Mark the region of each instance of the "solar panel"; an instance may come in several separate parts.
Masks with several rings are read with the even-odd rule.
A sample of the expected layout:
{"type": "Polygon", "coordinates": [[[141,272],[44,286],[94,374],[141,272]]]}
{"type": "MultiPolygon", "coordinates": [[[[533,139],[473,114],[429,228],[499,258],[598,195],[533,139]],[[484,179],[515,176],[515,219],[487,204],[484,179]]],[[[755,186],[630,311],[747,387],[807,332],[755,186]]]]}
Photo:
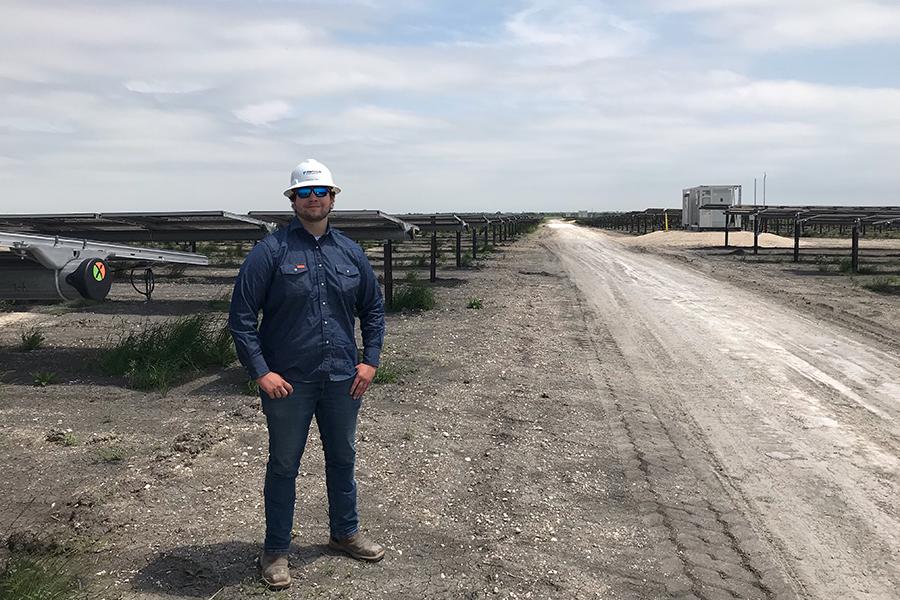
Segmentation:
{"type": "Polygon", "coordinates": [[[447,213],[424,214],[420,213],[394,215],[399,219],[417,226],[421,231],[466,231],[468,228],[466,222],[456,215],[447,213]]]}
{"type": "Polygon", "coordinates": [[[109,213],[38,214],[0,215],[0,228],[25,233],[62,236],[110,242],[176,242],[257,240],[265,236],[272,228],[265,223],[247,216],[224,211],[195,211],[197,212],[109,213]]]}
{"type": "Polygon", "coordinates": [[[862,222],[875,223],[889,223],[900,219],[900,206],[886,207],[874,207],[860,206],[856,207],[838,206],[786,206],[780,205],[772,206],[746,205],[738,207],[731,207],[726,210],[727,214],[752,216],[757,214],[762,219],[791,219],[798,218],[802,221],[809,221],[819,223],[850,224],[858,220],[862,222]]]}
{"type": "MultiPolygon", "coordinates": [[[[355,241],[377,241],[382,240],[405,241],[412,240],[420,229],[414,225],[380,211],[370,210],[348,210],[346,211],[332,211],[329,215],[329,224],[342,232],[355,241]]],[[[282,226],[290,222],[295,216],[292,211],[251,211],[248,216],[282,226]]]]}

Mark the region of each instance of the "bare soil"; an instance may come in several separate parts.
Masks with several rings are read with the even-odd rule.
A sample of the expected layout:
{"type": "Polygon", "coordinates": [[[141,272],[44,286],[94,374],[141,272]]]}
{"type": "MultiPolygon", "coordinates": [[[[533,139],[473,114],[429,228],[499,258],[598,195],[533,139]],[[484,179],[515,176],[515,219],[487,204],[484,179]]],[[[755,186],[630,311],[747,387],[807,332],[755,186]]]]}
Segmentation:
{"type": "Polygon", "coordinates": [[[366,395],[358,439],[360,508],[364,529],[388,547],[386,560],[371,566],[328,551],[323,466],[317,435],[311,435],[299,478],[292,590],[277,594],[260,587],[253,562],[263,533],[261,486],[266,457],[266,428],[257,397],[244,395],[245,374],[238,366],[202,375],[164,395],[130,390],[94,368],[97,348],[150,321],[213,310],[209,302],[228,292],[235,270],[189,271],[182,280],[160,283],[152,303],[137,300],[127,284],[117,284],[107,304],[75,308],[40,306],[0,316],[0,534],[12,545],[74,545],[95,598],[171,599],[280,597],[301,598],[891,598],[898,585],[898,362],[895,352],[852,319],[836,324],[741,277],[722,282],[703,270],[725,267],[698,254],[661,257],[632,249],[601,232],[554,223],[491,254],[478,269],[439,269],[437,310],[389,315],[385,360],[401,373],[398,383],[377,385],[366,395]],[[14,350],[22,329],[38,325],[48,338],[45,347],[26,354],[14,350]],[[35,388],[31,372],[55,371],[59,383],[35,388]],[[60,431],[75,437],[76,445],[60,444],[60,431]],[[481,310],[465,308],[473,297],[484,300],[481,310]],[[109,447],[125,457],[111,462],[109,447]]]}

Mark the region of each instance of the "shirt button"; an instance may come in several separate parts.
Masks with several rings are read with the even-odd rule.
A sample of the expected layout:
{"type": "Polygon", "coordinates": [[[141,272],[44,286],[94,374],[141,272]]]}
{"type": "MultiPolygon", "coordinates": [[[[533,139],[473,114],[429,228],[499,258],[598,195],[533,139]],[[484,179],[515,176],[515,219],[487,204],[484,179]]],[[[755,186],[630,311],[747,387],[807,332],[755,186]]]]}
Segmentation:
{"type": "Polygon", "coordinates": [[[327,302],[323,301],[322,304],[325,305],[326,303],[327,302]]]}
{"type": "Polygon", "coordinates": [[[324,321],[324,324],[326,325],[329,323],[326,321],[324,321]]]}
{"type": "Polygon", "coordinates": [[[326,284],[323,282],[319,285],[323,286],[326,284]]]}
{"type": "Polygon", "coordinates": [[[325,343],[328,344],[330,343],[327,339],[325,343]]]}

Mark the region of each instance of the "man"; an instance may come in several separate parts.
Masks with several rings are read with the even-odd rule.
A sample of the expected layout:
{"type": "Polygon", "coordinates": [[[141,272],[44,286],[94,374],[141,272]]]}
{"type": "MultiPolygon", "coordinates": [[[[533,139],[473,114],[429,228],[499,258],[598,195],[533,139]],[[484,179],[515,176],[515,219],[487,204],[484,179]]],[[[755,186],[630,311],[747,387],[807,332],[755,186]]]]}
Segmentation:
{"type": "Polygon", "coordinates": [[[374,378],[384,338],[384,305],[378,281],[361,247],[328,224],[328,216],[340,191],[327,167],[311,158],[300,163],[291,174],[291,185],[284,193],[291,201],[295,217],[289,224],[263,239],[247,256],[239,272],[232,297],[229,324],[241,362],[258,385],[269,434],[269,454],[264,487],[266,537],[259,560],[263,579],[270,587],[281,589],[291,586],[288,558],[296,495],[296,477],[313,415],[319,428],[325,459],[330,528],[329,546],[361,560],[377,561],[384,557],[384,547],[367,539],[359,532],[355,475],[355,431],[362,397],[374,378]],[[360,363],[354,334],[355,314],[359,316],[364,349],[360,363]],[[260,309],[264,315],[257,329],[257,320],[260,309]]]}

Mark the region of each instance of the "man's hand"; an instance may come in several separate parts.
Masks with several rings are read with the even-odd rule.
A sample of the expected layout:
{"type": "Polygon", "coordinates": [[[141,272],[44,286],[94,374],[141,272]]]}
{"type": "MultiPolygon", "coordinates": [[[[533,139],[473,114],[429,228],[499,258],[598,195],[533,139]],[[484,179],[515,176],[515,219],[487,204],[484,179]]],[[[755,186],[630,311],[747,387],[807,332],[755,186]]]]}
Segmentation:
{"type": "Polygon", "coordinates": [[[271,398],[283,398],[289,396],[293,391],[292,386],[278,374],[273,372],[269,372],[264,375],[256,379],[257,385],[271,398]]]}
{"type": "Polygon", "coordinates": [[[350,391],[351,395],[355,400],[361,398],[370,385],[376,373],[376,368],[364,363],[361,363],[356,366],[357,374],[350,391]]]}

